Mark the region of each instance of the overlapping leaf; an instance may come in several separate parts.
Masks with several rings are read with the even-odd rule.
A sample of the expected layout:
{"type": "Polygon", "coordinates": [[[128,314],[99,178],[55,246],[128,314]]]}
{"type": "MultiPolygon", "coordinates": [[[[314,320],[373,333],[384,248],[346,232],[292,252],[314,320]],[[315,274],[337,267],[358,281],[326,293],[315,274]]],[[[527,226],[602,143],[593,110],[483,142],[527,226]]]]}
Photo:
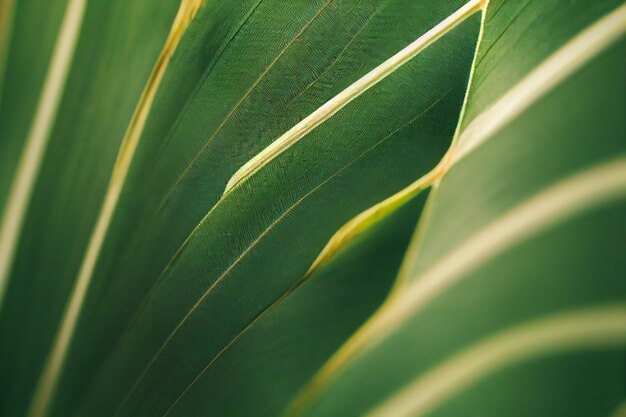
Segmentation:
{"type": "MultiPolygon", "coordinates": [[[[110,413],[108,406],[119,407],[120,414],[163,414],[194,378],[231,339],[302,277],[327,240],[338,227],[361,210],[400,189],[431,168],[442,155],[452,135],[455,123],[447,117],[459,111],[477,27],[475,20],[451,33],[440,44],[425,51],[416,59],[362,96],[242,185],[226,195],[201,219],[176,256],[151,278],[159,278],[128,328],[118,341],[84,403],[87,414],[110,413]],[[452,58],[447,54],[451,47],[458,51],[452,58]],[[159,383],[165,378],[170,382],[166,385],[159,383]],[[172,361],[181,364],[172,369],[172,361]]],[[[371,19],[381,31],[385,16],[397,16],[407,10],[402,2],[382,5],[382,20],[371,19]]],[[[221,192],[228,178],[216,183],[217,171],[207,169],[207,181],[212,181],[215,193],[221,192]]],[[[206,157],[213,164],[221,164],[225,174],[224,153],[209,149],[206,157]]],[[[414,36],[413,24],[403,28],[414,36]]],[[[246,136],[236,136],[240,144],[246,136]]],[[[414,7],[415,15],[424,10],[414,7]]]]}
{"type": "Polygon", "coordinates": [[[254,415],[401,415],[456,415],[462,413],[517,415],[605,415],[619,407],[625,334],[621,253],[626,180],[623,111],[625,8],[619,1],[580,2],[492,0],[465,4],[470,12],[485,7],[480,39],[478,14],[458,26],[224,194],[226,184],[239,168],[308,115],[462,6],[462,2],[417,2],[413,0],[311,1],[246,0],[235,2],[102,2],[74,0],[66,2],[15,2],[12,36],[0,40],[10,46],[0,105],[0,199],[5,220],[29,131],[37,122],[47,83],[58,52],[53,39],[64,34],[63,6],[80,16],[75,55],[66,56],[67,82],[58,83],[59,108],[53,107],[50,129],[15,236],[15,256],[0,246],[12,258],[6,302],[1,311],[2,413],[41,415],[125,416],[254,415]],[[426,195],[413,196],[430,185],[434,186],[390,298],[374,313],[389,290],[426,195]],[[376,206],[356,228],[341,229],[321,264],[309,269],[328,241],[349,219],[398,192],[395,197],[376,206]],[[37,22],[45,39],[35,49],[27,22],[37,22]],[[190,22],[172,21],[179,4],[190,22]],[[539,380],[555,388],[551,397],[537,387],[539,380]],[[461,111],[477,39],[469,91],[461,111]],[[529,393],[538,401],[520,401],[519,392],[529,393]],[[113,170],[114,158],[126,130],[126,137],[113,170]],[[444,157],[457,126],[455,142],[444,157]]]}
{"type": "MultiPolygon", "coordinates": [[[[240,165],[307,114],[455,10],[459,3],[423,5],[400,1],[342,2],[303,2],[297,6],[271,1],[251,1],[234,4],[207,4],[200,9],[173,56],[141,133],[128,175],[121,176],[122,193],[111,209],[106,199],[94,229],[112,159],[77,145],[88,129],[106,125],[111,142],[105,142],[91,132],[92,140],[114,150],[123,136],[122,123],[116,132],[110,110],[94,111],[97,106],[112,105],[129,120],[131,107],[120,106],[114,95],[124,90],[129,106],[137,102],[124,83],[94,79],[92,67],[111,77],[125,77],[133,82],[147,79],[146,72],[121,70],[111,65],[107,54],[95,59],[82,57],[98,50],[90,44],[106,33],[117,66],[129,61],[120,51],[138,49],[126,32],[140,30],[140,26],[124,27],[136,11],[152,13],[151,5],[88,4],[67,86],[69,91],[81,91],[80,97],[62,105],[55,127],[64,123],[65,148],[72,148],[70,156],[46,153],[40,176],[61,164],[75,174],[68,182],[46,174],[49,195],[40,191],[40,177],[28,206],[40,211],[26,217],[20,243],[32,257],[36,246],[25,237],[53,224],[50,236],[64,236],[58,229],[64,227],[73,245],[57,241],[56,254],[42,238],[38,252],[51,260],[21,267],[19,252],[11,278],[10,303],[3,315],[6,325],[25,313],[41,314],[41,310],[25,308],[22,296],[34,300],[27,288],[41,283],[41,270],[53,275],[56,294],[41,285],[41,295],[49,297],[51,310],[46,316],[46,336],[36,341],[34,329],[43,329],[37,320],[28,319],[33,332],[16,327],[2,335],[15,340],[13,351],[26,343],[38,353],[21,352],[31,359],[27,382],[14,385],[24,398],[10,406],[24,407],[46,357],[61,369],[53,373],[46,395],[54,391],[53,414],[67,414],[77,406],[75,399],[88,395],[81,405],[107,415],[122,404],[131,412],[135,406],[164,408],[183,389],[196,372],[228,342],[228,335],[240,329],[300,279],[329,236],[351,216],[401,188],[433,166],[447,148],[458,115],[476,32],[476,21],[454,31],[439,44],[366,94],[247,184],[217,203],[228,179],[240,165]],[[211,284],[224,281],[225,304],[206,303],[217,311],[238,302],[243,306],[231,320],[211,321],[215,334],[211,339],[177,335],[195,315],[211,284]],[[183,354],[172,343],[194,346],[200,354],[185,370],[169,368],[167,354],[183,354]],[[76,275],[81,282],[68,297],[77,308],[78,327],[71,324],[59,334],[61,313],[76,275]],[[77,227],[67,227],[69,202],[58,195],[70,191],[83,199],[85,220],[73,215],[77,227]],[[109,168],[100,170],[101,179],[78,174],[74,152],[89,167],[95,157],[109,168]],[[81,106],[98,121],[80,115],[65,123],[64,107],[81,106]],[[160,371],[171,375],[171,387],[151,387],[151,378],[161,378],[160,371]],[[289,248],[293,259],[280,270],[281,258],[267,255],[289,248]],[[91,203],[80,180],[89,183],[99,198],[91,203]],[[110,95],[96,106],[88,88],[110,95]],[[55,214],[40,201],[52,199],[63,213],[55,214]],[[113,213],[112,222],[103,219],[103,212],[113,213]],[[95,269],[77,267],[95,261],[95,269]],[[142,402],[143,394],[156,400],[151,403],[142,402]],[[60,363],[48,356],[61,352],[60,363]],[[85,301],[77,291],[88,290],[85,301]],[[115,26],[109,21],[124,16],[115,26]]],[[[156,46],[164,39],[144,32],[156,46]]],[[[56,131],[51,137],[49,149],[63,149],[55,144],[56,131]]],[[[163,16],[171,19],[173,9],[160,8],[163,16]]],[[[81,2],[67,3],[70,12],[81,2]]],[[[17,9],[17,21],[27,12],[17,9]]],[[[211,312],[199,311],[201,317],[211,317],[211,312]]],[[[6,350],[7,361],[17,352],[6,350]]],[[[17,361],[15,372],[24,365],[17,361]]]]}
{"type": "Polygon", "coordinates": [[[624,7],[617,2],[575,3],[576,9],[556,13],[559,3],[492,1],[488,7],[485,28],[457,149],[462,149],[470,127],[490,105],[506,105],[484,114],[507,117],[469,153],[456,162],[435,189],[400,277],[402,286],[359,332],[338,351],[291,407],[288,415],[458,415],[459,409],[466,413],[516,415],[604,415],[617,409],[623,393],[623,348],[626,337],[622,245],[624,229],[620,216],[625,207],[626,167],[623,118],[624,96],[616,86],[623,85],[624,59],[624,7]],[[528,33],[554,33],[557,26],[564,36],[551,36],[552,50],[536,47],[528,33]],[[493,84],[484,73],[500,72],[500,85],[493,84]],[[520,392],[537,394],[536,401],[521,401],[520,392]],[[564,51],[586,59],[563,59],[564,51]],[[549,399],[535,387],[551,392],[549,399]],[[534,97],[529,107],[526,97],[534,97]]]}

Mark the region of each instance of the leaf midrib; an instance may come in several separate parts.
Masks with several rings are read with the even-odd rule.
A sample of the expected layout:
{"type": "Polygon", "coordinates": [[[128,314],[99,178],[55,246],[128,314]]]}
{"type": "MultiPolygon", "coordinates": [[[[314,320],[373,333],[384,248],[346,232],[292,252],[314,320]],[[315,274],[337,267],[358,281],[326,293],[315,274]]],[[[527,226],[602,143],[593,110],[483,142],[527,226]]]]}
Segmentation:
{"type": "Polygon", "coordinates": [[[521,324],[480,341],[411,381],[398,392],[366,413],[366,417],[405,416],[424,416],[441,405],[444,401],[472,383],[492,373],[506,365],[557,352],[590,348],[603,348],[619,346],[626,341],[626,304],[610,304],[589,307],[571,312],[555,314],[521,324]]]}

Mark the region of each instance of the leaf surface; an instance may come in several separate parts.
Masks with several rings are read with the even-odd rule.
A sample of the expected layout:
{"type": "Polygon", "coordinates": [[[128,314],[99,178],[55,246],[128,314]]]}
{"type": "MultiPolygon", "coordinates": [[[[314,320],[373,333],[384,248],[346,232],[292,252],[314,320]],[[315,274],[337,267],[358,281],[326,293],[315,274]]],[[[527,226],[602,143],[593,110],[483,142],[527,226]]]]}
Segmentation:
{"type": "Polygon", "coordinates": [[[289,401],[341,343],[378,307],[390,289],[426,196],[420,196],[369,229],[321,268],[304,276],[302,283],[272,305],[210,362],[170,408],[168,416],[202,415],[209,412],[232,416],[277,416],[289,401]]]}
{"type": "MultiPolygon", "coordinates": [[[[113,353],[107,358],[84,403],[85,413],[95,415],[112,413],[108,407],[118,407],[119,415],[163,413],[200,371],[232,338],[301,278],[332,233],[342,224],[361,210],[402,188],[431,168],[442,155],[454,131],[454,117],[460,108],[478,22],[474,19],[456,29],[360,97],[224,197],[201,218],[170,263],[152,276],[145,272],[146,279],[156,280],[128,328],[117,341],[113,353]],[[160,383],[164,378],[171,382],[166,387],[160,383]],[[180,363],[174,370],[169,364],[173,361],[180,363]],[[458,52],[449,56],[451,47],[458,52]]],[[[407,5],[401,2],[380,3],[381,13],[371,19],[372,30],[384,30],[387,20],[402,15],[406,25],[396,26],[398,39],[416,37],[414,22],[406,17],[407,5]]],[[[202,167],[218,196],[232,173],[223,176],[223,183],[213,183],[219,172],[227,173],[224,162],[223,153],[208,146],[206,156],[216,165],[220,160],[221,172],[202,167]]],[[[427,16],[435,22],[435,9],[415,5],[408,9],[417,16],[427,16]]],[[[137,281],[124,281],[117,294],[137,281]]],[[[264,103],[275,103],[278,98],[265,97],[264,103]]],[[[335,4],[335,13],[341,13],[344,5],[335,4]]],[[[236,136],[240,145],[248,136],[236,136]]],[[[164,230],[185,230],[164,225],[164,230]]],[[[318,28],[316,19],[308,29],[318,28]]],[[[295,44],[289,53],[299,52],[295,44]]]]}
{"type": "Polygon", "coordinates": [[[606,320],[592,320],[590,336],[581,337],[582,343],[544,355],[543,344],[526,357],[508,359],[483,374],[453,360],[475,349],[481,357],[490,357],[482,343],[528,323],[541,323],[556,315],[579,311],[598,311],[612,304],[621,318],[626,287],[622,278],[623,262],[620,252],[625,231],[619,217],[626,204],[626,168],[623,118],[619,114],[625,103],[621,90],[624,67],[623,7],[618,2],[578,3],[571,10],[552,13],[558,2],[531,2],[491,1],[489,5],[458,142],[462,145],[464,128],[526,76],[516,68],[532,71],[569,43],[577,41],[576,35],[593,34],[593,42],[584,43],[588,49],[596,45],[597,27],[613,27],[613,40],[588,56],[581,66],[537,97],[463,157],[454,161],[431,195],[399,277],[398,288],[376,314],[331,359],[297,398],[286,415],[455,415],[461,410],[479,414],[534,415],[548,413],[563,415],[602,415],[617,407],[623,387],[619,370],[623,368],[623,319],[608,336],[598,330],[606,320]],[[554,396],[570,394],[565,401],[529,404],[518,401],[487,403],[486,398],[512,398],[514,386],[524,393],[544,380],[553,382],[554,396]],[[556,26],[564,32],[551,37],[552,53],[529,38],[530,34],[553,33],[556,26]],[[604,380],[612,389],[592,390],[594,395],[570,395],[590,387],[604,380]],[[479,83],[485,73],[500,73],[498,86],[479,83]],[[465,371],[474,376],[461,383],[465,371]],[[509,38],[508,45],[500,47],[499,41],[509,38]],[[511,39],[518,39],[517,47],[511,48],[511,39]]]}

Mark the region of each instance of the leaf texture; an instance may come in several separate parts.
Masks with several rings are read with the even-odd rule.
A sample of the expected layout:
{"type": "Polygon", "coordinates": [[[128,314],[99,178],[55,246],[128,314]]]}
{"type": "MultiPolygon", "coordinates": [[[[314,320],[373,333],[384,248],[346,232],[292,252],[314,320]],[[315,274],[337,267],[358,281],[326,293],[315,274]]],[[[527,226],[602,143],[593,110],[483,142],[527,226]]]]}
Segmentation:
{"type": "Polygon", "coordinates": [[[445,41],[432,48],[364,95],[258,173],[217,203],[195,228],[149,292],[130,325],[121,337],[94,384],[93,393],[85,402],[90,414],[107,413],[108,404],[121,404],[118,415],[163,413],[197,374],[228,342],[232,336],[243,329],[262,311],[302,277],[325,242],[339,225],[361,210],[401,188],[434,165],[441,156],[453,133],[454,121],[443,128],[447,115],[458,114],[467,73],[459,65],[469,68],[470,56],[463,62],[456,56],[448,71],[442,71],[448,64],[443,60],[446,49],[455,46],[460,53],[470,51],[460,45],[471,45],[476,32],[476,20],[449,34],[445,41]],[[182,355],[189,358],[184,367],[173,369],[167,365],[182,355]],[[426,90],[435,80],[431,77],[440,77],[440,88],[426,90]],[[225,309],[232,312],[218,321],[212,318],[225,309]],[[291,261],[285,264],[276,253],[287,253],[291,261]],[[342,140],[337,152],[329,147],[335,140],[342,140]],[[188,348],[201,353],[191,359],[186,353],[188,348]],[[401,164],[396,156],[406,151],[406,158],[401,164]],[[158,384],[164,377],[170,381],[168,387],[158,384]],[[439,62],[437,70],[428,63],[439,62]],[[160,318],[158,325],[153,324],[157,314],[160,318]],[[371,180],[362,182],[363,174],[371,180]],[[418,73],[422,82],[415,82],[418,73]]]}
{"type": "MultiPolygon", "coordinates": [[[[410,386],[414,380],[464,349],[510,327],[566,311],[622,302],[625,288],[621,277],[620,238],[624,231],[617,214],[625,208],[623,120],[619,114],[625,99],[613,87],[622,84],[624,39],[622,35],[575,72],[545,94],[470,153],[449,168],[433,192],[399,277],[399,288],[360,330],[333,356],[291,406],[287,415],[378,415],[395,394],[410,386]]],[[[543,14],[552,10],[549,2],[533,2],[523,9],[517,2],[493,1],[488,5],[483,37],[479,48],[463,124],[489,105],[481,105],[481,95],[495,100],[524,76],[520,73],[492,91],[480,83],[483,72],[505,71],[508,66],[532,68],[551,54],[536,48],[538,55],[529,54],[521,37],[519,48],[505,48],[508,59],[498,57],[498,41],[516,33],[541,32],[542,25],[562,27],[571,38],[607,15],[623,12],[617,2],[590,5],[580,1],[576,20],[565,23],[570,14],[543,14]],[[549,18],[564,19],[560,26],[549,18]],[[525,21],[531,28],[515,23],[525,21]]],[[[589,371],[612,387],[594,396],[558,402],[547,402],[539,414],[552,410],[557,414],[577,415],[606,413],[618,404],[621,375],[623,340],[616,340],[598,353],[589,353],[583,346],[571,355],[591,360],[595,365],[585,365],[579,360],[567,375],[560,371],[573,362],[569,355],[531,356],[527,361],[540,361],[555,372],[548,375],[556,390],[572,392],[588,385],[583,376],[589,371]]],[[[504,363],[492,372],[505,384],[498,388],[487,375],[484,384],[492,391],[480,391],[483,379],[477,379],[450,398],[423,407],[417,402],[398,415],[454,415],[460,409],[480,414],[491,410],[484,400],[519,385],[524,392],[547,374],[526,362],[515,369],[504,363]],[[482,392],[477,398],[469,393],[482,392]]],[[[518,409],[500,401],[496,413],[516,415],[533,415],[531,404],[518,409]]],[[[561,47],[570,39],[555,37],[553,51],[561,47]]]]}
{"type": "MultiPolygon", "coordinates": [[[[51,125],[47,147],[38,171],[15,252],[2,310],[1,324],[2,396],[2,415],[19,415],[25,412],[54,338],[90,233],[96,218],[119,146],[141,91],[166,36],[177,5],[174,1],[166,2],[157,10],[150,10],[148,1],[134,2],[90,2],[85,9],[80,32],[56,115],[51,125]]],[[[37,2],[18,2],[15,6],[15,21],[3,94],[1,119],[3,158],[18,159],[34,113],[65,6],[62,2],[47,2],[40,8],[37,2]],[[33,43],[33,27],[40,28],[43,41],[33,50],[28,49],[33,43]],[[28,84],[23,94],[15,91],[22,83],[28,84]]]]}
{"type": "Polygon", "coordinates": [[[80,416],[321,416],[616,415],[623,411],[625,326],[623,242],[626,201],[625,85],[626,7],[622,1],[493,0],[487,1],[346,0],[136,1],[54,0],[49,2],[0,0],[0,294],[0,415],[33,417],[80,416]]]}

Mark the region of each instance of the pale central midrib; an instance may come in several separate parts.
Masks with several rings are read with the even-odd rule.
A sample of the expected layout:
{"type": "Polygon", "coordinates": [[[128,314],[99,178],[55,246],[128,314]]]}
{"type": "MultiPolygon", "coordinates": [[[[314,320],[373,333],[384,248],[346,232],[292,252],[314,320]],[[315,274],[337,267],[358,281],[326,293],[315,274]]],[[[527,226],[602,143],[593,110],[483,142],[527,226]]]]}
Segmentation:
{"type": "Polygon", "coordinates": [[[408,62],[418,54],[481,9],[484,0],[471,0],[463,6],[403,49],[352,84],[340,93],[325,103],[273,142],[239,169],[228,182],[224,193],[228,192],[234,187],[252,175],[309,133],[322,124],[352,101],[387,77],[408,62]]]}
{"type": "Polygon", "coordinates": [[[67,4],[59,34],[55,44],[48,70],[46,74],[41,95],[38,101],[35,113],[9,193],[0,226],[0,309],[1,309],[15,254],[26,213],[48,143],[64,89],[78,39],[84,13],[86,0],[70,0],[67,4]]]}
{"type": "Polygon", "coordinates": [[[626,304],[613,304],[578,310],[538,319],[503,331],[461,351],[452,358],[420,375],[395,394],[364,415],[371,417],[386,417],[423,416],[434,410],[448,399],[485,377],[508,365],[521,362],[536,357],[564,351],[618,347],[626,341],[626,304]]]}
{"type": "Polygon", "coordinates": [[[46,415],[64,363],[69,347],[91,280],[96,263],[123,187],[136,149],[155,96],[170,59],[187,27],[202,4],[204,0],[182,0],[168,37],[143,92],[121,145],[119,152],[97,221],[87,246],[86,251],[56,335],[36,386],[27,417],[42,417],[46,415]]]}

